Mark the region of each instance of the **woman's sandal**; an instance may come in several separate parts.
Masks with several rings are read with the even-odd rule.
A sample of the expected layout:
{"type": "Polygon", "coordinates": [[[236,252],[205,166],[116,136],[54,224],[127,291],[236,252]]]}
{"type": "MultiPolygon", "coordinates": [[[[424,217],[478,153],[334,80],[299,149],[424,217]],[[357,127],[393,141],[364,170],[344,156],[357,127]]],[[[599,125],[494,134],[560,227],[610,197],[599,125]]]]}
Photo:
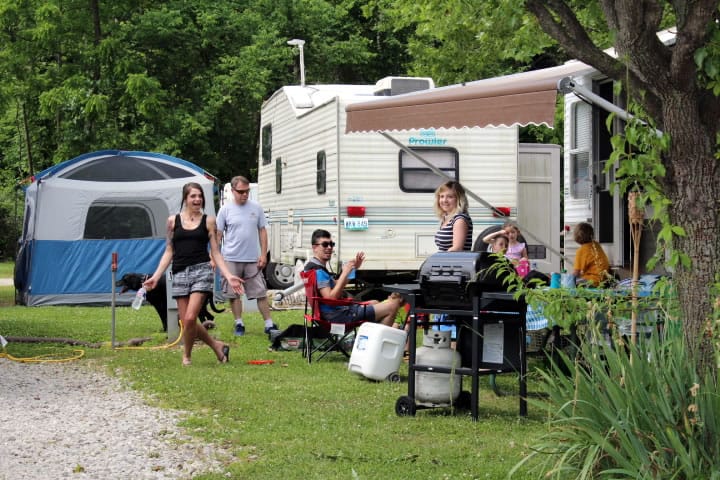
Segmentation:
{"type": "Polygon", "coordinates": [[[229,363],[229,359],[230,347],[227,345],[223,345],[222,351],[223,355],[223,357],[220,361],[220,363],[229,363]]]}

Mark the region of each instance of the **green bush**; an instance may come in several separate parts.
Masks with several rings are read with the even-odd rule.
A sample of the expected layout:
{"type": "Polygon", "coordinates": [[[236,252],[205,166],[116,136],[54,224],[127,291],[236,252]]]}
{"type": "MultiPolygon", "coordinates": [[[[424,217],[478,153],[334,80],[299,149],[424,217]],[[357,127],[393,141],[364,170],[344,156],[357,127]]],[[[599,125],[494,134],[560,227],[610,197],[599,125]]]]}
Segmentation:
{"type": "Polygon", "coordinates": [[[532,448],[533,452],[515,467],[531,460],[538,477],[558,479],[621,479],[720,479],[720,399],[717,378],[698,378],[696,363],[686,350],[678,328],[668,328],[665,337],[661,341],[658,334],[633,346],[616,337],[615,349],[600,342],[584,342],[577,358],[562,357],[561,362],[570,374],[564,375],[549,371],[542,372],[542,389],[548,397],[542,401],[532,401],[537,407],[545,410],[549,418],[548,430],[532,448]]]}
{"type": "Polygon", "coordinates": [[[17,243],[22,231],[24,200],[22,191],[7,187],[0,189],[3,198],[0,202],[0,260],[6,261],[15,259],[17,243]]]}

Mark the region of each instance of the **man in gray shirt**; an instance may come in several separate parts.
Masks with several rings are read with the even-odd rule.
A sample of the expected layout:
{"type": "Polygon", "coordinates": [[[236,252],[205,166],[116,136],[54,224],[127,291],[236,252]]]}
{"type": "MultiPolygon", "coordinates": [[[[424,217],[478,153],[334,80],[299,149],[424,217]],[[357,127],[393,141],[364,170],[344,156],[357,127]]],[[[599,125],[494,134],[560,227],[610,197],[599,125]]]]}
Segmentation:
{"type": "MultiPolygon", "coordinates": [[[[244,280],[245,294],[249,300],[256,299],[258,308],[264,319],[265,324],[264,333],[279,329],[271,318],[266,285],[263,273],[267,257],[268,238],[266,228],[267,222],[262,208],[259,203],[249,199],[250,185],[246,177],[236,176],[231,181],[232,200],[223,205],[218,212],[217,219],[218,238],[222,241],[222,255],[231,272],[244,280]]],[[[235,336],[242,336],[245,332],[245,326],[242,317],[242,298],[236,294],[223,281],[223,290],[231,305],[231,309],[235,319],[235,336]]]]}

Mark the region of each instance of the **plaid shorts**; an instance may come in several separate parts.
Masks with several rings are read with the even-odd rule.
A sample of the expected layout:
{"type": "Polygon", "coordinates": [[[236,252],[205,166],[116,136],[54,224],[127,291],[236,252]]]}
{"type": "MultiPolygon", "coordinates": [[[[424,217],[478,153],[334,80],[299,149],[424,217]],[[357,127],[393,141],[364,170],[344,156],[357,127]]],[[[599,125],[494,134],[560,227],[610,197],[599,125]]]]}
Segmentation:
{"type": "Polygon", "coordinates": [[[198,264],[189,266],[183,270],[173,274],[172,289],[172,297],[175,298],[188,296],[194,292],[198,292],[209,293],[213,292],[214,284],[214,273],[209,261],[198,264]]]}

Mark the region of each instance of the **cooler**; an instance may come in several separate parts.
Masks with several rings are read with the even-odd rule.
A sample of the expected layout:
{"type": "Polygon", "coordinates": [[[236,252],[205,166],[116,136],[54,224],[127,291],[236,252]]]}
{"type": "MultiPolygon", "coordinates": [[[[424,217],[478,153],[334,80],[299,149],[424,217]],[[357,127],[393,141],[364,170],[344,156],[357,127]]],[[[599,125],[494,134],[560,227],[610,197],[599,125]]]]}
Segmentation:
{"type": "Polygon", "coordinates": [[[406,336],[405,330],[390,327],[377,323],[366,322],[362,324],[356,332],[356,336],[348,366],[348,370],[374,380],[387,380],[396,382],[400,380],[398,371],[403,355],[406,336]]]}

